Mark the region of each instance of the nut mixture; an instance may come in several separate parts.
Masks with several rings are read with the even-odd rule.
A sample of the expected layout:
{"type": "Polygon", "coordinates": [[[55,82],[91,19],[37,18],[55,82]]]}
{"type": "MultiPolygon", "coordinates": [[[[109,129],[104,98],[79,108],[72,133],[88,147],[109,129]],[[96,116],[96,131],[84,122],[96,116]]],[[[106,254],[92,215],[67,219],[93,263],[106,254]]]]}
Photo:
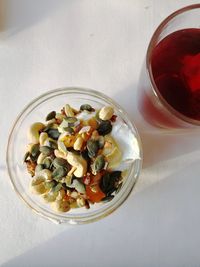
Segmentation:
{"type": "Polygon", "coordinates": [[[115,122],[117,117],[114,113],[113,107],[107,106],[103,106],[100,110],[96,110],[88,104],[81,105],[80,109],[76,110],[68,104],[61,109],[60,113],[53,111],[48,114],[45,123],[36,122],[31,125],[28,132],[28,137],[30,142],[27,147],[27,151],[24,157],[24,161],[32,178],[30,185],[31,192],[35,194],[41,195],[45,202],[50,202],[53,209],[58,212],[66,212],[73,208],[81,207],[90,208],[90,205],[98,202],[111,200],[122,185],[122,173],[112,169],[120,163],[122,154],[115,140],[112,136],[112,126],[115,122]]]}

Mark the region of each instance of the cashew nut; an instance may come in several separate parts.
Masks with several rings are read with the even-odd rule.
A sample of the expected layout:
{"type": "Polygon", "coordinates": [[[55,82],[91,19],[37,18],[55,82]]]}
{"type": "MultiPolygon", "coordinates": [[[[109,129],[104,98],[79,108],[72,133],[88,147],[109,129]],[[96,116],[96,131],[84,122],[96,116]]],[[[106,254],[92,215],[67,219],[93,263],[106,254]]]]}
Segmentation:
{"type": "Polygon", "coordinates": [[[102,120],[107,120],[111,119],[112,115],[113,117],[114,112],[113,108],[110,106],[106,106],[102,107],[99,113],[99,118],[102,120]]]}
{"type": "Polygon", "coordinates": [[[73,146],[74,150],[79,151],[77,150],[81,150],[84,140],[83,139],[80,135],[76,140],[73,146]]]}
{"type": "Polygon", "coordinates": [[[55,151],[54,149],[54,153],[57,158],[62,158],[67,160],[67,155],[60,151],[56,149],[55,151]]]}
{"type": "Polygon", "coordinates": [[[66,154],[67,153],[67,149],[64,143],[63,142],[58,140],[57,142],[58,146],[58,150],[63,153],[66,154]]]}
{"type": "Polygon", "coordinates": [[[42,132],[39,137],[39,142],[41,146],[43,146],[45,142],[48,138],[48,134],[46,132],[42,132]]]}
{"type": "Polygon", "coordinates": [[[74,117],[75,114],[74,114],[73,110],[69,104],[66,104],[64,108],[65,112],[65,114],[69,117],[74,117]]]}
{"type": "Polygon", "coordinates": [[[28,133],[28,137],[30,141],[30,142],[35,144],[39,143],[39,131],[43,129],[45,126],[44,124],[40,122],[35,122],[37,123],[33,123],[30,127],[28,133]]]}
{"type": "Polygon", "coordinates": [[[74,174],[76,177],[83,177],[84,175],[87,171],[87,161],[80,156],[78,155],[76,155],[70,152],[68,152],[67,156],[67,160],[69,163],[70,164],[74,167],[76,167],[76,171],[75,169],[74,174]]]}

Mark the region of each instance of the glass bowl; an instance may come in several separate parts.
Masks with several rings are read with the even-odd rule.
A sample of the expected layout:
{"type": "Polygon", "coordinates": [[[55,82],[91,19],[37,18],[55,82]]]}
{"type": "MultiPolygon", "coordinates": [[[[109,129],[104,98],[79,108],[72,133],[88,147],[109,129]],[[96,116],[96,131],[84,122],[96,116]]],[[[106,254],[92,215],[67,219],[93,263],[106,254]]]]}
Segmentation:
{"type": "Polygon", "coordinates": [[[91,89],[77,88],[71,87],[69,88],[63,88],[50,91],[38,97],[25,107],[16,120],[10,134],[7,149],[7,166],[11,182],[16,192],[27,205],[35,212],[43,217],[48,219],[56,223],[62,223],[79,224],[86,223],[98,220],[108,215],[118,208],[123,203],[130,193],[135,184],[140,172],[142,163],[142,152],[140,139],[136,128],[129,119],[125,111],[116,103],[112,99],[101,93],[91,89]],[[123,121],[127,128],[130,135],[128,137],[124,135],[124,140],[129,140],[127,145],[125,141],[122,149],[131,144],[133,147],[133,160],[129,162],[127,173],[123,185],[120,190],[111,201],[104,203],[96,203],[89,209],[82,208],[72,209],[66,213],[57,213],[52,210],[49,204],[43,202],[40,196],[30,193],[29,189],[29,185],[31,178],[27,172],[25,164],[22,161],[28,141],[27,136],[27,130],[32,123],[39,121],[43,122],[46,115],[50,110],[60,110],[67,102],[75,108],[86,102],[96,108],[100,108],[105,105],[109,105],[114,107],[116,115],[123,121]]]}

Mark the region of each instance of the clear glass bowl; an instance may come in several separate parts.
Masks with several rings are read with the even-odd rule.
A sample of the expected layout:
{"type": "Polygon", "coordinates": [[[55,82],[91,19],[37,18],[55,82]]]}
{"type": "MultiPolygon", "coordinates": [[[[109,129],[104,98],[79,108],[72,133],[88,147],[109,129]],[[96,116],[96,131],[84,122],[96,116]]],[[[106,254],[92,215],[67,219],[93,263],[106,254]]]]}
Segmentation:
{"type": "MultiPolygon", "coordinates": [[[[81,88],[74,88],[63,88],[50,91],[40,96],[27,105],[17,118],[11,131],[8,142],[7,151],[7,165],[10,178],[14,189],[24,202],[35,212],[43,217],[48,219],[56,223],[61,223],[80,224],[95,221],[108,215],[118,208],[123,203],[130,193],[140,173],[142,162],[142,152],[140,139],[136,128],[128,118],[126,113],[120,106],[107,96],[103,94],[93,90],[81,88]],[[25,164],[22,161],[28,141],[27,138],[27,130],[32,123],[39,121],[43,122],[47,113],[52,110],[60,110],[67,102],[74,107],[79,107],[81,104],[86,103],[90,104],[96,108],[100,108],[104,105],[110,105],[114,107],[116,115],[124,121],[133,136],[131,141],[135,148],[135,160],[130,163],[125,180],[121,189],[111,201],[106,203],[91,205],[90,209],[81,208],[73,209],[66,213],[57,213],[53,211],[48,203],[43,203],[41,197],[30,193],[29,189],[29,185],[31,177],[27,172],[25,164]]],[[[125,140],[128,137],[124,136],[125,140]]]]}

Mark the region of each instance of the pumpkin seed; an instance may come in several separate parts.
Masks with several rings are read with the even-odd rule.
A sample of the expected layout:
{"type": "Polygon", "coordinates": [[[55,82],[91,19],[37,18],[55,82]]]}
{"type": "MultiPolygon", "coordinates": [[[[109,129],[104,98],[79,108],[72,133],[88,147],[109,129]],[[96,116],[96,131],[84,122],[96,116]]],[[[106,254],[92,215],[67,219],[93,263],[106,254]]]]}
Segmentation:
{"type": "Polygon", "coordinates": [[[106,121],[101,121],[97,129],[97,130],[99,134],[105,136],[103,135],[109,134],[112,130],[112,125],[110,121],[108,120],[104,120],[106,121]]]}
{"type": "Polygon", "coordinates": [[[98,141],[90,139],[90,140],[87,141],[87,148],[89,157],[95,157],[99,149],[99,146],[98,141]]]}
{"type": "Polygon", "coordinates": [[[85,110],[90,112],[94,110],[91,106],[92,105],[86,104],[84,104],[80,106],[80,110],[82,111],[85,110]]]}
{"type": "Polygon", "coordinates": [[[56,141],[49,140],[49,146],[54,149],[58,149],[56,148],[58,147],[56,141]]]}
{"type": "Polygon", "coordinates": [[[95,159],[94,164],[94,169],[97,173],[98,172],[103,169],[105,165],[105,161],[103,156],[101,155],[100,155],[95,159]]]}
{"type": "Polygon", "coordinates": [[[44,127],[43,132],[48,132],[48,130],[52,128],[53,124],[54,123],[51,123],[47,124],[45,128],[44,127]]]}
{"type": "Polygon", "coordinates": [[[78,119],[75,117],[66,117],[66,119],[65,117],[63,121],[67,123],[67,127],[71,127],[75,126],[75,122],[76,123],[78,119]]]}
{"type": "Polygon", "coordinates": [[[121,173],[123,172],[120,171],[114,171],[110,173],[110,176],[113,181],[114,179],[114,182],[118,182],[119,181],[121,177],[121,173]]]}
{"type": "Polygon", "coordinates": [[[52,188],[52,192],[55,192],[53,193],[60,191],[61,187],[62,189],[62,185],[63,184],[59,183],[57,185],[52,188]]]}
{"type": "Polygon", "coordinates": [[[46,121],[50,120],[54,118],[55,118],[56,114],[56,112],[54,111],[50,112],[46,117],[46,121]]]}
{"type": "Polygon", "coordinates": [[[39,153],[39,144],[34,144],[32,147],[30,152],[33,157],[37,157],[39,153]]]}
{"type": "Polygon", "coordinates": [[[55,140],[57,140],[58,139],[60,134],[58,130],[56,129],[51,128],[47,131],[49,136],[50,137],[55,140]]]}
{"type": "Polygon", "coordinates": [[[37,162],[38,155],[34,156],[33,157],[30,153],[30,160],[33,162],[37,162]]]}
{"type": "Polygon", "coordinates": [[[66,133],[66,134],[70,135],[74,135],[75,132],[73,128],[69,127],[64,127],[63,129],[66,133]]]}
{"type": "Polygon", "coordinates": [[[98,139],[99,147],[100,149],[104,147],[105,141],[103,136],[100,136],[98,139]]]}
{"type": "Polygon", "coordinates": [[[65,181],[66,186],[71,187],[72,183],[72,176],[66,176],[65,181]]]}
{"type": "Polygon", "coordinates": [[[76,179],[73,180],[73,185],[77,192],[84,194],[85,192],[85,185],[78,180],[76,179]]]}
{"type": "Polygon", "coordinates": [[[56,186],[57,184],[57,182],[55,181],[51,181],[49,182],[45,182],[45,187],[46,189],[50,189],[56,186]]]}
{"type": "Polygon", "coordinates": [[[23,161],[24,162],[26,162],[30,155],[30,153],[31,152],[27,151],[24,156],[23,161]]]}
{"type": "Polygon", "coordinates": [[[95,116],[96,120],[99,121],[100,120],[99,115],[100,110],[97,110],[95,116]]]}
{"type": "Polygon", "coordinates": [[[53,153],[54,149],[48,146],[40,146],[39,150],[41,150],[39,151],[45,155],[49,156],[50,155],[53,153]]]}
{"type": "Polygon", "coordinates": [[[65,169],[68,165],[68,164],[67,160],[66,160],[62,158],[55,158],[53,161],[53,166],[56,168],[61,167],[65,167],[65,169]]]}
{"type": "Polygon", "coordinates": [[[52,161],[50,158],[45,158],[43,162],[43,163],[45,169],[50,169],[52,161]]]}
{"type": "Polygon", "coordinates": [[[61,167],[58,167],[54,170],[52,174],[52,178],[57,181],[59,180],[67,174],[67,172],[65,168],[60,166],[61,167]]]}
{"type": "Polygon", "coordinates": [[[100,186],[101,190],[107,195],[111,195],[116,189],[115,183],[116,181],[116,177],[118,177],[118,175],[112,175],[108,173],[107,173],[103,175],[101,179],[100,186]]]}
{"type": "Polygon", "coordinates": [[[45,168],[43,164],[38,164],[35,169],[35,172],[39,173],[37,172],[39,172],[45,168]]]}

